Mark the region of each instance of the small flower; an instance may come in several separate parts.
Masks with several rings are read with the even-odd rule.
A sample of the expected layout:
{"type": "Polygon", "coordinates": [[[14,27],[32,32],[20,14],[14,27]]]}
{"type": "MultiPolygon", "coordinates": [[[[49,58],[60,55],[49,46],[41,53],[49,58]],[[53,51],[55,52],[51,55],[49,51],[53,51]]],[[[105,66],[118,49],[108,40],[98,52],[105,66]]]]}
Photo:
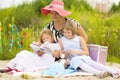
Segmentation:
{"type": "Polygon", "coordinates": [[[90,29],[89,27],[88,31],[92,31],[91,27],[90,29]]]}
{"type": "Polygon", "coordinates": [[[12,27],[11,23],[10,25],[9,23],[9,27],[12,27]]]}
{"type": "Polygon", "coordinates": [[[0,33],[2,31],[2,27],[0,27],[0,33]]]}

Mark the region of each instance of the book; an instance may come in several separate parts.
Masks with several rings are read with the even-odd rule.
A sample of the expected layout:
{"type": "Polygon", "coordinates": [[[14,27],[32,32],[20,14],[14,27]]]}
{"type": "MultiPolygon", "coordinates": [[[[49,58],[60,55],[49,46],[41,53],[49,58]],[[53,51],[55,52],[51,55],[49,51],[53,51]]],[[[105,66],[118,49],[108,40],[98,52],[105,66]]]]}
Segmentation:
{"type": "Polygon", "coordinates": [[[43,43],[43,44],[39,46],[34,43],[30,44],[30,46],[33,50],[37,52],[50,51],[51,53],[51,49],[49,47],[49,42],[47,42],[43,43]]]}

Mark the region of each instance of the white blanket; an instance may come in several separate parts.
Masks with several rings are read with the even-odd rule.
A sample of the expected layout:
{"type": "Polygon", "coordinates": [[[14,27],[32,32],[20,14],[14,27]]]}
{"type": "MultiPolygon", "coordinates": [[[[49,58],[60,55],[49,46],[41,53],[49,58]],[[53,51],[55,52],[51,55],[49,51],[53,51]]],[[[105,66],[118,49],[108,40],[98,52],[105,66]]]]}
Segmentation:
{"type": "MultiPolygon", "coordinates": [[[[23,78],[43,78],[43,77],[47,78],[50,77],[48,78],[59,77],[61,76],[52,76],[44,74],[43,75],[43,71],[38,71],[40,72],[18,72],[13,74],[13,76],[19,76],[23,78]]],[[[94,74],[82,71],[78,71],[80,72],[76,72],[68,74],[63,75],[61,75],[65,77],[76,76],[90,76],[94,75],[94,74]]]]}

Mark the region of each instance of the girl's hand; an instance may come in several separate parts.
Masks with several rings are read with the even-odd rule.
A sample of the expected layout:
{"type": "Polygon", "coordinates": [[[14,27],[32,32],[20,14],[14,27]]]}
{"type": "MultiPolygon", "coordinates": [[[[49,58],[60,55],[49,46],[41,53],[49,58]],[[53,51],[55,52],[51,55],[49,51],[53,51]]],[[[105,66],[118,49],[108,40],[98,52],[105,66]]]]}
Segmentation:
{"type": "Polygon", "coordinates": [[[77,50],[73,49],[75,50],[70,50],[66,51],[66,54],[70,54],[68,55],[73,54],[80,54],[81,52],[81,50],[77,50]]]}
{"type": "Polygon", "coordinates": [[[64,51],[64,54],[68,54],[68,55],[72,53],[72,50],[67,50],[69,51],[64,51]]]}
{"type": "Polygon", "coordinates": [[[37,56],[42,56],[44,53],[44,51],[38,51],[35,53],[39,55],[37,56]]]}
{"type": "Polygon", "coordinates": [[[40,44],[42,43],[38,42],[33,41],[32,44],[39,46],[42,45],[40,44]]]}
{"type": "Polygon", "coordinates": [[[58,50],[54,50],[53,52],[53,56],[56,58],[60,58],[60,51],[58,50]]]}

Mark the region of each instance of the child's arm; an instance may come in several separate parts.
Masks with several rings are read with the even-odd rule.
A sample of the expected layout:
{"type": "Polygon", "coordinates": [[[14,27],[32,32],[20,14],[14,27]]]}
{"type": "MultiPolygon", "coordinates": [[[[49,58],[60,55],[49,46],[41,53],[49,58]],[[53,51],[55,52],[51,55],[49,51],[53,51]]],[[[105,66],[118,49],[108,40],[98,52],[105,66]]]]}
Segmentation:
{"type": "MultiPolygon", "coordinates": [[[[75,49],[66,51],[66,54],[74,54],[85,55],[89,55],[89,52],[85,41],[81,36],[80,39],[80,45],[82,49],[83,50],[75,49]]],[[[77,43],[76,42],[76,44],[77,44],[77,43]]]]}
{"type": "Polygon", "coordinates": [[[62,45],[62,41],[59,37],[58,42],[58,43],[60,46],[61,51],[60,55],[61,59],[63,54],[65,59],[66,58],[68,57],[68,53],[67,55],[65,50],[64,52],[63,43],[62,45]]]}
{"type": "Polygon", "coordinates": [[[82,54],[80,55],[89,55],[89,51],[86,43],[83,37],[80,36],[80,41],[82,49],[82,53],[81,51],[82,54]]]}
{"type": "Polygon", "coordinates": [[[61,51],[65,50],[64,49],[62,43],[62,41],[59,37],[58,42],[59,46],[60,44],[61,51]]]}

